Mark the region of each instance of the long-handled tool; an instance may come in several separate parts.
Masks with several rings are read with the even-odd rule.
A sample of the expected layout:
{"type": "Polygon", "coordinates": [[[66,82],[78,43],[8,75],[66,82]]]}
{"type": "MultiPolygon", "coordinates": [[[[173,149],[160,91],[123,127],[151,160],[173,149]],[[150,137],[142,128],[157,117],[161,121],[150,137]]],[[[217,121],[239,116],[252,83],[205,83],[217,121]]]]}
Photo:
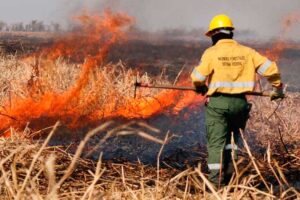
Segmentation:
{"type": "MultiPolygon", "coordinates": [[[[187,86],[181,86],[163,85],[154,85],[144,84],[140,82],[137,81],[137,77],[136,77],[134,85],[134,97],[135,99],[136,95],[137,88],[145,88],[162,89],[178,90],[187,91],[192,91],[196,92],[196,88],[195,87],[187,86]]],[[[270,97],[269,94],[270,93],[262,92],[247,92],[246,95],[258,96],[265,97],[270,97]]]]}

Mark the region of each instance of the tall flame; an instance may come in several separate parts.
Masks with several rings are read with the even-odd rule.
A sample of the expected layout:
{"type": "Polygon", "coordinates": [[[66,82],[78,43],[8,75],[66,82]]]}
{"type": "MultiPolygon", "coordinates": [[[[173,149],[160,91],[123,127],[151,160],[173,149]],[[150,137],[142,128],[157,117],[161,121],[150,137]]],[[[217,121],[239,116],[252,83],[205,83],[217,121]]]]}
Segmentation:
{"type": "MultiPolygon", "coordinates": [[[[67,34],[57,41],[53,46],[42,51],[40,55],[45,55],[41,63],[50,68],[59,57],[69,58],[77,62],[83,62],[81,71],[77,79],[73,85],[64,92],[58,92],[54,90],[46,91],[38,95],[34,94],[25,98],[20,98],[14,97],[9,104],[13,105],[10,109],[6,109],[6,116],[0,116],[0,130],[3,130],[11,126],[23,128],[29,121],[33,128],[37,129],[50,125],[59,120],[71,128],[78,128],[87,126],[99,121],[118,117],[131,118],[146,118],[162,112],[167,108],[171,108],[171,112],[176,114],[181,110],[194,102],[201,102],[201,98],[197,97],[195,93],[189,93],[181,94],[177,91],[167,91],[163,90],[149,96],[134,99],[132,95],[122,95],[121,91],[117,89],[112,85],[109,90],[105,90],[105,86],[110,80],[106,80],[106,72],[114,69],[108,69],[103,67],[111,46],[116,43],[121,41],[126,38],[125,31],[135,21],[130,17],[124,14],[108,12],[107,10],[102,16],[85,14],[74,18],[81,24],[81,28],[74,32],[67,34]],[[102,72],[96,75],[96,84],[94,84],[94,88],[90,88],[91,76],[95,70],[99,70],[103,66],[102,72]],[[100,95],[104,96],[102,104],[94,105],[98,100],[100,95]],[[6,117],[11,115],[13,118],[6,117]]],[[[24,59],[25,62],[31,62],[36,55],[32,55],[24,59]]],[[[31,84],[29,89],[33,91],[39,84],[31,84]]],[[[133,77],[133,72],[128,72],[129,77],[133,77]]],[[[45,80],[37,80],[42,82],[45,80]]]]}

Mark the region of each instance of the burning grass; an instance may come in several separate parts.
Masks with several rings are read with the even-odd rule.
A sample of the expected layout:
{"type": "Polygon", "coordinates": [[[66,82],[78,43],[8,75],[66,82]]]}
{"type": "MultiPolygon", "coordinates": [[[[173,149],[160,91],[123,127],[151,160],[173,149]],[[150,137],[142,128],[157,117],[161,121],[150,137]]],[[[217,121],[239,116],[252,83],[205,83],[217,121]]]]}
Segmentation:
{"type": "MultiPolygon", "coordinates": [[[[135,79],[136,72],[128,68],[121,62],[113,64],[100,65],[84,75],[88,81],[82,85],[78,85],[84,71],[84,65],[71,63],[61,58],[59,58],[54,61],[42,58],[28,59],[23,60],[12,56],[0,57],[0,68],[3,72],[0,76],[1,86],[0,101],[2,106],[0,119],[1,123],[0,128],[2,131],[12,126],[16,128],[22,128],[28,126],[36,130],[49,126],[59,120],[65,125],[72,129],[76,129],[90,126],[94,126],[100,121],[116,118],[124,118],[128,119],[143,118],[147,118],[167,111],[168,107],[170,113],[177,113],[182,109],[193,103],[201,102],[202,99],[198,97],[193,93],[180,94],[178,91],[138,90],[138,98],[134,98],[133,84],[135,79]]],[[[145,73],[139,77],[140,81],[147,83],[154,83],[152,78],[145,73]]],[[[169,83],[162,73],[161,76],[156,78],[156,83],[169,83]]]]}
{"type": "MultiPolygon", "coordinates": [[[[295,199],[300,198],[300,185],[298,177],[300,164],[299,125],[292,124],[298,120],[289,121],[295,117],[299,117],[299,113],[294,111],[291,115],[292,108],[299,106],[299,94],[289,94],[288,98],[283,101],[275,113],[268,108],[269,102],[265,101],[256,101],[256,107],[252,113],[252,117],[246,132],[241,134],[243,139],[244,148],[240,150],[240,160],[235,164],[236,175],[232,180],[229,186],[217,190],[212,187],[205,177],[205,163],[201,162],[196,166],[188,166],[183,170],[173,168],[160,158],[165,147],[172,138],[167,133],[164,140],[156,139],[146,133],[141,134],[140,127],[130,128],[126,125],[118,126],[112,122],[105,123],[86,134],[74,154],[70,154],[67,147],[47,145],[51,137],[58,132],[59,122],[54,125],[46,140],[42,143],[24,139],[20,137],[21,133],[16,133],[14,129],[10,129],[12,137],[8,139],[1,139],[0,144],[1,150],[0,154],[1,158],[0,168],[1,172],[0,180],[1,186],[0,191],[3,199],[100,199],[205,199],[209,198],[214,199],[295,199]],[[158,154],[156,166],[139,163],[112,163],[108,161],[103,161],[101,154],[97,162],[80,157],[86,151],[85,144],[93,137],[103,131],[107,133],[104,140],[114,135],[122,137],[128,134],[135,134],[161,144],[161,149],[158,154]],[[269,123],[264,123],[258,119],[269,118],[269,123]],[[280,138],[277,132],[277,126],[282,128],[280,138]],[[257,108],[265,108],[267,112],[263,109],[259,113],[257,108]],[[284,148],[277,147],[285,144],[284,148]],[[257,151],[258,147],[262,151],[257,151]],[[256,130],[264,131],[263,133],[256,130]]],[[[150,130],[154,130],[150,126],[142,125],[150,130]]]]}

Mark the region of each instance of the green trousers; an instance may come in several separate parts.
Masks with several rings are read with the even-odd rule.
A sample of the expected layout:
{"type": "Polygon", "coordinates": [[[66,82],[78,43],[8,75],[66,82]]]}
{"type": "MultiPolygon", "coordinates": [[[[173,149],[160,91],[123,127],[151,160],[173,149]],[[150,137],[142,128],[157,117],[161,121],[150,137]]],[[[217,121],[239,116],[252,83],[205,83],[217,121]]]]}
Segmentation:
{"type": "Polygon", "coordinates": [[[235,159],[237,159],[237,145],[239,138],[239,130],[245,128],[251,106],[251,104],[248,104],[246,98],[241,95],[232,96],[219,94],[209,98],[209,102],[207,103],[205,112],[206,116],[206,124],[208,156],[208,166],[210,170],[209,178],[212,183],[216,186],[220,185],[222,186],[228,184],[231,178],[234,169],[232,162],[232,151],[235,159]],[[236,145],[232,145],[232,134],[235,144],[236,145]]]}

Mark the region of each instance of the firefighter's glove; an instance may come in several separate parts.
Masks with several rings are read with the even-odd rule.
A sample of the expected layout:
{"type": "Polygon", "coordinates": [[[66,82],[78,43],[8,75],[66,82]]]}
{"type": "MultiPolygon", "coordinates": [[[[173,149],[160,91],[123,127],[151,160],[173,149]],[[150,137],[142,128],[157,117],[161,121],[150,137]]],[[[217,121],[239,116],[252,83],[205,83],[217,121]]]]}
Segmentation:
{"type": "Polygon", "coordinates": [[[205,85],[201,85],[203,86],[196,86],[196,93],[203,95],[205,95],[207,93],[208,89],[209,88],[205,85]]]}
{"type": "Polygon", "coordinates": [[[279,87],[273,87],[273,89],[271,93],[270,92],[270,97],[271,101],[278,99],[282,99],[286,96],[285,95],[283,91],[283,87],[281,86],[279,87]]]}

